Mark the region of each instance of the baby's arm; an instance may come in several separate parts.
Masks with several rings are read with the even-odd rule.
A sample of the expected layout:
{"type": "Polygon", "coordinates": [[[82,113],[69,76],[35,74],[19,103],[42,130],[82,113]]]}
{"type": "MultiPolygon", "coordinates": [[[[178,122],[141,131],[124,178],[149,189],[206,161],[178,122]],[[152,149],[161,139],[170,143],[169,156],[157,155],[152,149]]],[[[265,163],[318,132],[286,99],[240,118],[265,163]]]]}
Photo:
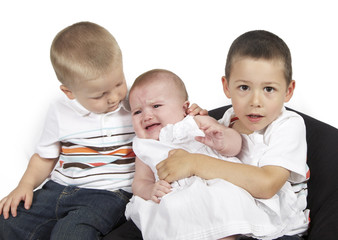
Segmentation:
{"type": "Polygon", "coordinates": [[[230,182],[248,191],[253,197],[267,199],[265,198],[270,198],[277,193],[287,180],[290,174],[290,171],[282,167],[276,166],[268,166],[258,167],[250,165],[225,161],[202,154],[193,154],[181,149],[177,149],[169,151],[169,157],[157,165],[158,174],[160,179],[170,182],[195,175],[205,179],[209,179],[220,178],[230,182]]]}
{"type": "Polygon", "coordinates": [[[212,148],[217,151],[224,156],[235,156],[241,151],[242,141],[241,135],[235,130],[227,127],[219,123],[213,118],[209,116],[203,116],[199,115],[194,117],[195,120],[200,129],[205,133],[205,137],[196,137],[196,140],[212,148]]]}
{"type": "Polygon", "coordinates": [[[155,179],[154,174],[149,166],[147,165],[138,158],[136,156],[135,163],[135,173],[133,182],[132,186],[133,194],[138,196],[146,200],[153,200],[154,202],[159,203],[160,202],[160,198],[171,191],[171,185],[167,182],[163,180],[162,180],[155,182],[155,179]]]}
{"type": "Polygon", "coordinates": [[[38,154],[34,154],[31,158],[27,168],[24,174],[17,187],[7,196],[1,200],[0,205],[0,216],[2,213],[6,220],[9,216],[9,211],[11,211],[12,216],[15,217],[17,216],[17,207],[21,201],[25,201],[24,206],[27,211],[31,206],[33,198],[33,190],[41,184],[48,177],[50,173],[53,169],[58,159],[51,159],[41,158],[38,154]]]}

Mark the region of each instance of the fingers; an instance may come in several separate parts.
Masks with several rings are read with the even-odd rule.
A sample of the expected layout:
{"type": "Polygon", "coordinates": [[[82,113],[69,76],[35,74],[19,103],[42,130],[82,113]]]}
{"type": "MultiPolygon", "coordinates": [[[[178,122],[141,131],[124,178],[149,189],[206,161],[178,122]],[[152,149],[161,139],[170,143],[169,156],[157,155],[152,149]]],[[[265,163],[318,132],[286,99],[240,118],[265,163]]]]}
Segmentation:
{"type": "Polygon", "coordinates": [[[198,105],[194,103],[194,104],[191,105],[187,111],[188,114],[193,116],[198,115],[208,115],[208,111],[199,107],[198,105]]]}
{"type": "Polygon", "coordinates": [[[25,202],[24,206],[26,210],[30,209],[30,208],[32,204],[33,196],[33,192],[32,194],[28,194],[23,198],[17,198],[10,196],[10,195],[2,199],[0,203],[0,215],[3,215],[4,219],[8,219],[10,215],[10,214],[14,217],[18,216],[17,215],[17,208],[21,201],[25,201],[25,202]]]}
{"type": "Polygon", "coordinates": [[[171,185],[167,182],[163,180],[161,180],[155,183],[151,199],[152,200],[157,203],[159,203],[162,197],[169,193],[171,190],[171,185]]]}
{"type": "Polygon", "coordinates": [[[195,140],[204,144],[205,140],[205,137],[200,136],[196,136],[195,139],[195,140]]]}
{"type": "Polygon", "coordinates": [[[169,174],[169,172],[168,172],[166,167],[166,163],[167,162],[163,161],[156,165],[157,172],[159,179],[167,181],[166,180],[166,179],[169,174]]]}
{"type": "MultiPolygon", "coordinates": [[[[178,150],[179,149],[172,149],[174,150],[170,150],[168,153],[168,157],[169,157],[175,154],[178,150]]],[[[164,162],[163,160],[162,162],[164,162]]]]}
{"type": "MultiPolygon", "coordinates": [[[[156,165],[157,173],[160,179],[165,180],[169,173],[167,170],[167,165],[168,161],[166,160],[164,160],[162,161],[156,165]]],[[[168,158],[175,154],[178,150],[177,149],[173,149],[168,152],[168,158]]]]}
{"type": "Polygon", "coordinates": [[[24,206],[26,210],[29,210],[32,204],[33,198],[33,193],[27,193],[24,206]]]}
{"type": "MultiPolygon", "coordinates": [[[[12,198],[10,202],[8,200],[8,205],[7,212],[9,212],[9,209],[13,217],[16,217],[17,215],[17,208],[19,204],[21,201],[21,199],[18,199],[12,198]]],[[[8,216],[9,218],[9,213],[8,216]]]]}
{"type": "Polygon", "coordinates": [[[9,217],[9,212],[11,208],[11,205],[12,199],[8,197],[4,198],[1,202],[1,206],[2,212],[4,219],[8,219],[9,217]]]}
{"type": "Polygon", "coordinates": [[[202,109],[199,113],[199,115],[208,115],[208,111],[206,109],[202,109]]]}
{"type": "Polygon", "coordinates": [[[5,203],[7,199],[7,197],[3,198],[0,202],[0,214],[1,216],[3,212],[3,208],[5,203]]]}

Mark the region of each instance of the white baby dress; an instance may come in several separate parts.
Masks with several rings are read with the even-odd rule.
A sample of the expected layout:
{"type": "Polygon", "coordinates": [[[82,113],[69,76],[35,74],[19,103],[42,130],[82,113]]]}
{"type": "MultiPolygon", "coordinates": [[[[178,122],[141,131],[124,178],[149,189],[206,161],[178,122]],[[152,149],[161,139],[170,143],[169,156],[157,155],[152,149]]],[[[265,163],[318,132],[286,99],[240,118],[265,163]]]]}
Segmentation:
{"type": "MultiPolygon", "coordinates": [[[[294,192],[289,192],[291,187],[289,182],[272,199],[264,200],[255,199],[245,190],[221,179],[205,180],[195,176],[172,183],[173,190],[161,199],[159,204],[150,200],[146,200],[134,195],[126,207],[126,219],[132,219],[141,231],[145,240],[152,239],[156,240],[165,239],[204,239],[216,239],[237,234],[243,234],[263,239],[273,239],[291,231],[289,222],[297,216],[296,224],[301,226],[302,232],[306,226],[306,217],[302,211],[294,210],[293,204],[298,201],[295,197],[286,203],[291,205],[280,204],[280,198],[289,198],[290,193],[294,197],[294,192]],[[287,216],[280,212],[281,208],[287,211],[287,216]]],[[[193,137],[204,135],[192,117],[188,116],[182,121],[173,125],[169,125],[161,130],[159,141],[134,137],[133,148],[136,155],[153,170],[157,181],[156,164],[167,158],[169,150],[180,148],[193,153],[200,153],[230,161],[240,163],[239,159],[224,157],[208,147],[196,141],[193,137]]],[[[264,150],[255,152],[259,155],[264,154],[264,150]]],[[[303,205],[299,207],[304,209],[303,205]]]]}

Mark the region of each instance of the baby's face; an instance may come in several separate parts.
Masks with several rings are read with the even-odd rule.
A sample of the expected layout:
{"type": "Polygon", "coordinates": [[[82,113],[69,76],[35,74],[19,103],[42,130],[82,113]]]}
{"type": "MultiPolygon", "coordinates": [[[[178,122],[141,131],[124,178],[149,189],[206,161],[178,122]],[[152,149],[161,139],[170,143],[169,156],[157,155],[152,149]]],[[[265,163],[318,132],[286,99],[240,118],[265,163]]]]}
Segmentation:
{"type": "Polygon", "coordinates": [[[125,79],[123,71],[122,67],[116,67],[111,71],[95,79],[89,80],[84,81],[73,89],[72,93],[79,103],[88,110],[94,113],[106,113],[111,112],[117,109],[121,101],[126,97],[127,93],[127,88],[125,79]]]}
{"type": "Polygon", "coordinates": [[[184,100],[178,93],[175,85],[169,81],[152,81],[151,83],[139,86],[133,89],[129,96],[129,101],[132,113],[133,124],[136,134],[139,138],[154,139],[158,141],[160,130],[168,124],[173,124],[182,120],[185,116],[186,109],[188,108],[189,102],[184,100]]]}

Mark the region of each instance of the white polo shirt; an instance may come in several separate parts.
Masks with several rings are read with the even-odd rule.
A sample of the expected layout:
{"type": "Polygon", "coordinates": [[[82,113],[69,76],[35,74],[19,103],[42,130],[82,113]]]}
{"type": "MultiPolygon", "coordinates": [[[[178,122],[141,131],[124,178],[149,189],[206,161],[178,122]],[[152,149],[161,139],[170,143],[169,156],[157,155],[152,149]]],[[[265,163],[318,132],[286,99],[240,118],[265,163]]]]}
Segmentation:
{"type": "MultiPolygon", "coordinates": [[[[302,117],[293,111],[289,111],[283,108],[279,117],[263,130],[255,132],[249,135],[242,134],[243,143],[241,152],[238,157],[243,163],[260,167],[268,165],[280,166],[287,169],[291,172],[289,179],[290,182],[297,183],[305,181],[307,177],[308,168],[306,162],[307,147],[306,140],[306,131],[304,121],[302,117]]],[[[226,126],[229,126],[231,121],[235,116],[233,108],[229,108],[226,112],[220,122],[226,126]]]]}
{"type": "Polygon", "coordinates": [[[135,156],[132,150],[132,140],[135,135],[132,124],[132,120],[127,101],[122,101],[117,110],[104,114],[96,114],[91,112],[86,109],[75,100],[70,100],[64,96],[64,97],[53,103],[50,108],[47,115],[45,126],[41,139],[36,148],[36,152],[43,158],[55,158],[59,157],[59,161],[51,174],[51,179],[56,182],[63,185],[73,185],[85,188],[112,190],[122,189],[131,192],[131,185],[135,169],[134,164],[135,156]]]}

